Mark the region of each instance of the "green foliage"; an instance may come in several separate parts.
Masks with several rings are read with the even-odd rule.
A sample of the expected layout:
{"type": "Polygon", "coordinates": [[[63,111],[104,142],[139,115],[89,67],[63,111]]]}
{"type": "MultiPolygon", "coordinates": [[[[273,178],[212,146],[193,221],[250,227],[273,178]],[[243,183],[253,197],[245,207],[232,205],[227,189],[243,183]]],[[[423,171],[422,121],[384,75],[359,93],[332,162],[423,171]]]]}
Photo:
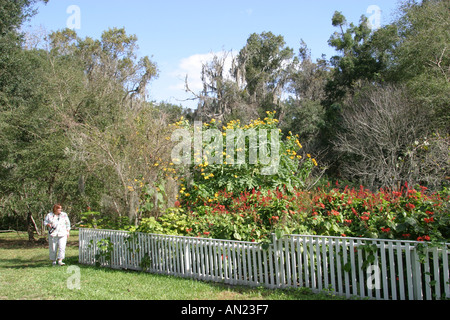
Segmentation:
{"type": "Polygon", "coordinates": [[[160,224],[166,234],[175,235],[185,235],[187,228],[190,224],[188,215],[180,208],[169,208],[166,213],[159,218],[160,224]]]}
{"type": "MultiPolygon", "coordinates": [[[[188,168],[189,176],[182,181],[180,193],[180,201],[188,207],[195,206],[210,202],[217,197],[219,191],[225,190],[236,194],[256,188],[267,190],[285,187],[289,191],[293,190],[295,186],[305,186],[305,182],[309,179],[313,168],[317,165],[316,160],[302,152],[303,147],[295,136],[290,135],[283,141],[280,136],[275,137],[276,141],[272,141],[273,130],[279,132],[277,126],[278,120],[274,119],[274,112],[267,112],[267,118],[252,121],[247,125],[241,126],[240,121],[232,121],[224,126],[221,134],[219,146],[224,146],[219,150],[209,150],[210,141],[203,141],[203,149],[205,153],[200,160],[199,155],[193,154],[192,165],[188,168]],[[265,130],[263,134],[267,134],[267,142],[270,146],[272,159],[279,158],[279,163],[271,163],[271,174],[264,174],[264,170],[268,169],[268,164],[263,163],[260,157],[256,163],[250,163],[250,152],[261,154],[261,149],[270,147],[255,139],[252,144],[247,138],[249,134],[263,132],[259,130],[265,130]],[[230,153],[227,147],[227,135],[231,132],[238,132],[240,129],[243,134],[242,136],[233,138],[235,143],[233,147],[236,152],[230,153]],[[230,160],[231,154],[235,155],[240,152],[245,152],[245,160],[241,163],[237,163],[236,158],[230,160]],[[277,154],[273,142],[279,144],[279,153],[277,154]]],[[[202,130],[203,134],[211,129],[217,129],[217,124],[214,119],[209,123],[204,124],[202,130]]],[[[187,121],[183,120],[175,124],[181,128],[188,128],[190,132],[194,130],[187,121]]]]}
{"type": "Polygon", "coordinates": [[[76,226],[83,228],[103,229],[110,230],[130,230],[131,228],[128,217],[112,217],[99,212],[89,211],[80,214],[78,218],[79,220],[76,226]]]}
{"type": "MultiPolygon", "coordinates": [[[[95,256],[95,263],[98,268],[100,266],[102,262],[106,262],[110,264],[111,266],[112,253],[114,244],[109,237],[106,239],[102,239],[96,242],[95,248],[96,247],[97,248],[97,252],[95,256]]],[[[92,239],[90,245],[93,245],[92,239]]]]}
{"type": "Polygon", "coordinates": [[[155,217],[151,217],[147,218],[144,218],[140,221],[139,226],[130,228],[130,231],[135,232],[151,233],[158,234],[164,233],[164,230],[161,225],[156,219],[155,217]]]}

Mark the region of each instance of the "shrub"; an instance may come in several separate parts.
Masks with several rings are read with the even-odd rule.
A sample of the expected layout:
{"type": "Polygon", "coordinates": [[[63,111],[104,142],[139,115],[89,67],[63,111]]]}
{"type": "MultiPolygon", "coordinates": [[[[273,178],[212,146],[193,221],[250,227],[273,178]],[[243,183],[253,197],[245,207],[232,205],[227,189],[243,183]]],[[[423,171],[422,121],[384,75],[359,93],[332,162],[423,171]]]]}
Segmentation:
{"type": "MultiPolygon", "coordinates": [[[[258,188],[265,190],[272,190],[283,187],[290,191],[297,187],[304,187],[317,163],[310,155],[300,154],[303,148],[298,139],[290,134],[284,141],[276,133],[281,132],[277,127],[278,120],[274,119],[274,112],[267,112],[267,118],[252,121],[247,125],[242,126],[238,120],[229,122],[219,130],[219,125],[214,119],[209,123],[204,123],[201,129],[203,137],[208,137],[211,129],[221,132],[220,141],[213,140],[223,148],[211,149],[211,140],[205,139],[202,145],[203,154],[194,153],[182,183],[179,200],[184,207],[196,207],[206,202],[214,201],[219,191],[225,190],[236,194],[258,188]],[[227,135],[231,132],[243,132],[229,140],[235,143],[232,149],[235,159],[231,159],[231,154],[227,148],[227,135]],[[261,159],[261,154],[265,150],[273,161],[276,157],[277,161],[275,165],[271,161],[273,171],[269,173],[264,171],[271,167],[261,159]],[[237,153],[245,151],[245,160],[238,164],[236,157],[237,153]],[[267,134],[266,141],[259,139],[260,133],[267,134]],[[248,136],[253,134],[259,138],[251,141],[248,136]],[[274,148],[273,141],[277,142],[279,149],[274,148]],[[250,158],[257,158],[255,162],[251,163],[250,158]]],[[[189,131],[193,137],[198,127],[192,127],[187,120],[181,120],[175,125],[189,131]]],[[[182,170],[186,168],[177,167],[182,170]]]]}

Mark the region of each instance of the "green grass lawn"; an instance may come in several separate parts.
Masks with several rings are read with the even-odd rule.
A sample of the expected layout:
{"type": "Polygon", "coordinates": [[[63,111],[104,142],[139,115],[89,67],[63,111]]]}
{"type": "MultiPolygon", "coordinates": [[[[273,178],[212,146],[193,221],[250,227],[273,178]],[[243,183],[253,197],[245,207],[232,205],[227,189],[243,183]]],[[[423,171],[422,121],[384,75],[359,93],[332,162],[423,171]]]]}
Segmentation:
{"type": "Polygon", "coordinates": [[[53,267],[48,257],[48,245],[44,244],[29,243],[26,233],[0,233],[0,300],[147,300],[337,300],[342,298],[324,294],[313,294],[309,289],[283,290],[271,290],[263,288],[251,288],[232,286],[140,272],[117,270],[87,266],[78,264],[78,235],[77,231],[72,231],[66,252],[66,266],[60,267],[53,267]],[[79,289],[73,288],[74,278],[79,273],[79,289]]]}

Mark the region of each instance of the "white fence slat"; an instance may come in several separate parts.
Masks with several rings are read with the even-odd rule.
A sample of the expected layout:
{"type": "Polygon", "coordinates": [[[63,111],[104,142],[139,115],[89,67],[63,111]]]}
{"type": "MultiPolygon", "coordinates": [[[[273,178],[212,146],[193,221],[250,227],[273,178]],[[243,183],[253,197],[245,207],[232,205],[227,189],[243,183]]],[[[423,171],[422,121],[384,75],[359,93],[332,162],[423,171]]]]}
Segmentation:
{"type": "Polygon", "coordinates": [[[349,260],[348,262],[347,244],[347,240],[344,238],[341,242],[343,252],[342,257],[343,255],[343,266],[342,264],[344,276],[345,292],[346,297],[348,298],[351,296],[350,287],[350,281],[349,272],[345,269],[343,269],[348,267],[349,260]]]}
{"type": "Polygon", "coordinates": [[[280,262],[281,264],[280,266],[282,270],[282,279],[283,287],[287,287],[285,286],[291,287],[291,278],[290,259],[290,255],[288,238],[286,237],[285,237],[283,242],[282,253],[282,258],[280,262]]]}
{"type": "Polygon", "coordinates": [[[427,250],[425,250],[424,255],[425,255],[424,260],[425,258],[424,265],[424,272],[425,276],[424,278],[425,284],[424,282],[426,300],[431,299],[431,279],[430,274],[429,255],[429,251],[427,250]]]}
{"type": "Polygon", "coordinates": [[[305,286],[309,288],[310,287],[309,270],[308,252],[307,243],[307,237],[303,237],[302,240],[303,261],[304,268],[304,272],[305,286]]]}
{"type": "Polygon", "coordinates": [[[329,255],[330,267],[329,266],[331,282],[332,291],[333,293],[337,293],[336,287],[335,270],[334,256],[333,239],[331,238],[329,238],[328,242],[329,252],[328,257],[329,255]]]}
{"type": "Polygon", "coordinates": [[[351,268],[350,273],[351,271],[351,279],[352,291],[352,295],[356,296],[357,294],[357,284],[356,271],[355,248],[354,240],[350,238],[349,243],[349,250],[350,258],[349,256],[351,268]]]}
{"type": "Polygon", "coordinates": [[[410,244],[406,242],[405,246],[406,264],[406,272],[408,291],[408,296],[409,300],[414,300],[414,292],[413,275],[412,270],[411,255],[410,244]]]}
{"type": "Polygon", "coordinates": [[[263,260],[261,247],[254,251],[257,252],[258,260],[258,269],[259,279],[257,285],[265,284],[264,283],[264,279],[263,266],[263,260]]]}
{"type": "MultiPolygon", "coordinates": [[[[380,265],[379,250],[377,250],[375,254],[375,258],[374,265],[379,267],[380,265]]],[[[375,296],[377,300],[380,300],[381,298],[381,287],[380,289],[376,287],[374,288],[375,294],[375,296]]],[[[374,241],[374,245],[375,243],[378,247],[378,242],[376,241],[374,241]]],[[[383,274],[382,273],[378,275],[382,277],[383,274]]],[[[381,268],[377,269],[380,271],[381,271],[381,268]]],[[[382,279],[379,279],[380,281],[380,283],[382,279]]],[[[379,284],[381,285],[381,283],[379,284]]]]}
{"type": "Polygon", "coordinates": [[[324,236],[321,240],[322,250],[323,273],[324,277],[324,289],[329,289],[329,278],[328,274],[329,270],[328,268],[327,249],[327,242],[325,237],[324,236]]]}
{"type": "Polygon", "coordinates": [[[338,291],[336,291],[340,294],[344,294],[343,283],[342,278],[342,274],[343,268],[342,270],[341,256],[343,255],[341,246],[340,245],[339,241],[334,241],[335,245],[336,261],[335,259],[336,265],[337,274],[338,288],[337,286],[338,291]]]}
{"type": "Polygon", "coordinates": [[[386,255],[385,242],[381,241],[380,244],[381,266],[382,264],[381,273],[381,277],[382,283],[381,283],[383,290],[383,299],[388,300],[389,296],[389,293],[387,281],[388,277],[387,272],[386,255]]]}
{"type": "Polygon", "coordinates": [[[317,286],[315,274],[315,257],[314,252],[313,239],[311,238],[308,239],[309,248],[310,268],[310,272],[311,288],[316,290],[317,286]]]}
{"type": "Polygon", "coordinates": [[[403,266],[403,250],[402,248],[403,246],[401,242],[397,242],[397,260],[396,260],[398,264],[397,272],[399,279],[398,284],[399,288],[400,300],[406,300],[405,287],[405,283],[403,273],[404,275],[403,266]]]}
{"type": "Polygon", "coordinates": [[[365,283],[366,285],[365,278],[365,273],[363,269],[363,250],[359,248],[362,247],[363,243],[361,240],[357,240],[357,248],[358,264],[359,284],[359,295],[362,296],[366,296],[365,293],[365,283]]]}
{"type": "Polygon", "coordinates": [[[433,247],[435,248],[432,248],[433,260],[433,271],[435,284],[434,288],[434,292],[437,300],[441,300],[440,280],[439,260],[439,250],[437,247],[433,247]]]}
{"type": "Polygon", "coordinates": [[[322,263],[320,245],[319,238],[316,238],[315,242],[316,248],[315,246],[316,252],[316,258],[317,278],[317,287],[320,292],[323,288],[322,283],[323,285],[322,274],[322,263]]]}
{"type": "Polygon", "coordinates": [[[302,271],[303,267],[302,252],[301,241],[300,237],[296,237],[296,242],[297,256],[297,260],[298,268],[297,266],[298,276],[298,285],[301,287],[303,287],[303,273],[302,271]]]}
{"type": "Polygon", "coordinates": [[[281,276],[280,271],[279,258],[280,252],[278,244],[279,244],[279,240],[275,238],[273,245],[274,255],[275,274],[275,285],[276,287],[280,287],[281,285],[281,276]]]}
{"type": "Polygon", "coordinates": [[[232,256],[232,250],[231,248],[232,244],[231,242],[227,242],[227,260],[228,276],[227,281],[228,279],[228,283],[233,284],[233,278],[232,261],[233,257],[232,256]]]}
{"type": "Polygon", "coordinates": [[[449,256],[448,245],[447,246],[446,244],[442,250],[443,270],[443,284],[444,288],[445,296],[448,300],[450,297],[450,279],[449,260],[449,256]]]}
{"type": "Polygon", "coordinates": [[[393,242],[389,242],[388,245],[388,252],[389,262],[390,276],[391,282],[390,280],[391,296],[393,300],[397,300],[397,291],[396,287],[397,287],[395,268],[396,270],[396,265],[394,257],[393,246],[393,242]]]}
{"type": "Polygon", "coordinates": [[[423,300],[422,282],[421,279],[421,269],[419,260],[419,256],[417,252],[417,249],[415,248],[412,253],[412,262],[413,276],[414,282],[413,280],[414,288],[414,298],[417,300],[423,300]]]}
{"type": "Polygon", "coordinates": [[[248,244],[248,250],[247,254],[248,258],[248,265],[250,277],[249,276],[250,285],[255,285],[257,282],[256,275],[257,277],[255,267],[257,266],[257,262],[255,261],[254,252],[254,248],[252,244],[248,244]]]}
{"type": "Polygon", "coordinates": [[[248,268],[249,264],[247,260],[247,253],[246,255],[247,250],[247,246],[244,242],[244,244],[239,244],[238,247],[239,250],[237,255],[239,263],[238,264],[238,274],[244,279],[242,279],[244,283],[250,278],[250,274],[249,276],[250,271],[248,268]]]}
{"type": "Polygon", "coordinates": [[[294,287],[298,287],[297,268],[297,256],[295,252],[295,239],[294,237],[290,237],[289,242],[290,240],[290,249],[291,265],[290,267],[292,271],[292,286],[294,287]]]}

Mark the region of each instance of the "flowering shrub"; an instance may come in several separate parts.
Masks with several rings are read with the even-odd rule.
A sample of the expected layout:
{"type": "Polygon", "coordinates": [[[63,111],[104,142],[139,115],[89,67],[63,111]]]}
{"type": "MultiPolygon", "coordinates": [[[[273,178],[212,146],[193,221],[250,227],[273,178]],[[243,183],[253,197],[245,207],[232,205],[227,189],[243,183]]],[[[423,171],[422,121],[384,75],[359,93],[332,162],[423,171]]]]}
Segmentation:
{"type": "Polygon", "coordinates": [[[346,187],[341,191],[336,188],[327,191],[319,190],[313,198],[313,210],[310,216],[305,221],[309,229],[318,234],[376,238],[382,238],[425,241],[450,239],[450,234],[449,230],[450,220],[448,212],[449,196],[448,190],[444,189],[441,193],[428,194],[426,187],[408,188],[407,184],[398,191],[390,191],[384,190],[374,193],[361,187],[357,190],[346,187]]]}
{"type": "Polygon", "coordinates": [[[274,118],[275,112],[267,112],[267,118],[252,121],[246,125],[241,125],[239,120],[231,121],[219,129],[219,125],[214,119],[209,123],[203,124],[202,128],[194,127],[186,120],[182,120],[175,124],[178,128],[188,129],[195,138],[195,130],[202,130],[203,136],[209,137],[206,133],[210,130],[219,130],[221,142],[214,141],[223,148],[219,150],[210,149],[211,143],[207,138],[202,143],[202,155],[195,148],[187,171],[186,164],[178,169],[186,171],[183,175],[188,176],[182,181],[179,199],[183,206],[189,207],[198,206],[206,202],[216,202],[219,190],[225,190],[236,194],[258,188],[269,190],[284,187],[291,191],[296,187],[303,187],[311,172],[317,164],[316,160],[309,155],[301,154],[303,147],[296,137],[291,134],[283,140],[277,135],[281,131],[277,127],[278,120],[274,118]],[[232,152],[229,154],[227,135],[231,132],[242,132],[241,136],[232,137],[232,152]],[[262,155],[266,152],[273,161],[269,164],[262,162],[262,155]],[[264,170],[271,166],[274,171],[269,174],[264,174],[264,170]],[[238,152],[243,152],[242,162],[238,163],[239,157],[238,152]],[[261,140],[260,133],[264,136],[265,140],[261,140]],[[256,138],[252,141],[249,136],[256,138]],[[253,164],[251,158],[255,160],[253,164]]]}
{"type": "Polygon", "coordinates": [[[246,191],[235,195],[231,192],[223,191],[219,192],[216,198],[211,202],[205,203],[201,206],[190,209],[190,215],[192,223],[192,227],[187,230],[187,235],[196,236],[205,236],[214,238],[262,242],[270,239],[271,233],[278,232],[290,233],[297,232],[304,233],[308,231],[298,223],[302,213],[296,212],[290,209],[292,197],[290,197],[284,192],[277,190],[273,191],[269,190],[254,189],[251,191],[246,191]]]}

